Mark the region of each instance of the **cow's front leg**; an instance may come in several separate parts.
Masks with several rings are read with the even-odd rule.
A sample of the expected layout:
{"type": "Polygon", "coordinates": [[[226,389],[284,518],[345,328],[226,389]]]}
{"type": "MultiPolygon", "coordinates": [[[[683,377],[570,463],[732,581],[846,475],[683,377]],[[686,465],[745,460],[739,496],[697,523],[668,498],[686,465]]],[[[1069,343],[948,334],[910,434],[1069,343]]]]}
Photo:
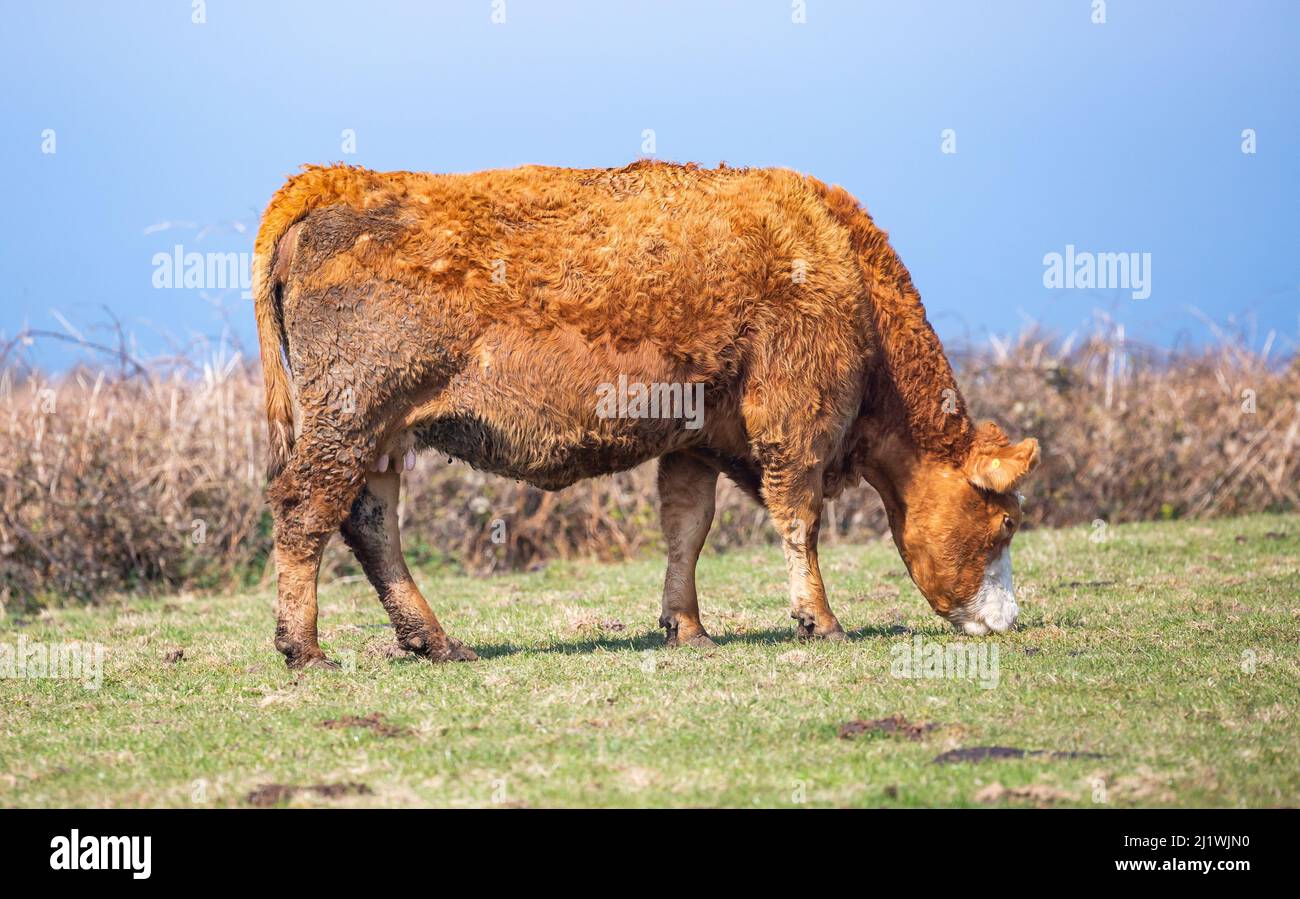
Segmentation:
{"type": "Polygon", "coordinates": [[[791,615],[797,622],[796,636],[801,639],[818,638],[833,640],[845,640],[844,631],[829,606],[818,562],[818,541],[822,501],[821,476],[819,470],[788,472],[768,470],[764,478],[764,493],[771,516],[781,535],[787,564],[792,608],[791,615]]]}
{"type": "Polygon", "coordinates": [[[472,661],[478,658],[471,648],[447,635],[412,578],[402,555],[397,511],[400,486],[400,470],[411,467],[400,458],[390,459],[383,472],[373,471],[367,473],[365,486],[357,497],[340,529],[345,541],[354,553],[388,613],[395,630],[398,644],[404,649],[434,661],[472,661]]]}
{"type": "Polygon", "coordinates": [[[668,564],[664,586],[660,624],[666,630],[666,644],[672,647],[683,645],[710,647],[714,645],[701,623],[696,592],[695,575],[698,558],[714,517],[717,471],[685,453],[671,453],[660,458],[658,482],[660,501],[661,524],[667,546],[668,564]]]}

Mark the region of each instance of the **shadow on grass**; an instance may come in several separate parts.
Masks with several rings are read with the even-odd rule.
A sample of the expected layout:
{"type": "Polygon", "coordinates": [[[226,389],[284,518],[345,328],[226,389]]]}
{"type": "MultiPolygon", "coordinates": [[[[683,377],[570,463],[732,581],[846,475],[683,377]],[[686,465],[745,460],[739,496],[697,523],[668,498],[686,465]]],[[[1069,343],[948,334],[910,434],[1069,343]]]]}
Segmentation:
{"type": "MultiPolygon", "coordinates": [[[[642,652],[666,650],[662,632],[655,630],[627,636],[602,636],[576,640],[552,642],[544,646],[523,646],[511,643],[476,644],[472,647],[482,659],[532,653],[582,654],[603,651],[615,652],[624,651],[642,652]]],[[[805,645],[796,639],[792,625],[790,629],[777,628],[711,635],[719,649],[730,645],[805,645]]],[[[887,639],[911,635],[914,631],[893,625],[878,625],[859,628],[846,632],[850,642],[871,639],[887,639]]],[[[679,651],[686,653],[706,653],[712,651],[683,647],[679,651]]],[[[822,642],[818,640],[807,645],[815,645],[822,642]]]]}

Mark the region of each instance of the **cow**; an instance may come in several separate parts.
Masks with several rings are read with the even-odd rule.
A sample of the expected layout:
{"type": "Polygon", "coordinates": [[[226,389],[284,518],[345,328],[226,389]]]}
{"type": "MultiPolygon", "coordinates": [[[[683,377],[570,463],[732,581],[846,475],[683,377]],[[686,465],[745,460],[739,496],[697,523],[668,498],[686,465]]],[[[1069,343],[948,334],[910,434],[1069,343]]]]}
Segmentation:
{"type": "Polygon", "coordinates": [[[717,476],[724,475],[767,510],[783,544],[796,637],[842,640],[846,635],[829,604],[817,561],[823,503],[864,480],[879,492],[896,546],[912,579],[934,610],[965,635],[1005,632],[1016,620],[1009,545],[1023,517],[1015,489],[1040,460],[1035,439],[1013,443],[994,422],[974,423],[908,272],[868,213],[844,190],[787,169],[708,168],[642,160],[614,170],[530,166],[469,174],[381,173],[354,166],[307,166],[277,191],[264,214],[254,246],[253,288],[269,428],[268,489],[278,573],[276,645],[290,668],[332,667],[318,644],[316,584],[323,547],[338,530],[377,591],[403,649],[433,661],[476,660],[474,651],[446,633],[403,562],[397,515],[400,480],[420,451],[435,450],[480,469],[552,490],[656,460],[667,563],[659,623],[668,646],[712,647],[697,602],[694,568],[713,519],[717,476]],[[669,386],[657,414],[646,414],[645,391],[669,386]],[[638,403],[609,393],[641,386],[638,403]],[[703,400],[689,416],[676,397],[703,400]]]}

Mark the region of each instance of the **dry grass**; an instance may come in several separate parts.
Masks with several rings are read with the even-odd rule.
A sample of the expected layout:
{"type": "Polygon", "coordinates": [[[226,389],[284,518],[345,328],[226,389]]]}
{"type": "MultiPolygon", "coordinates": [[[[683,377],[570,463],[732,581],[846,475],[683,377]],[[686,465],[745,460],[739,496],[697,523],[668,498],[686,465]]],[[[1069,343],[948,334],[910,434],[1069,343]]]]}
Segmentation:
{"type": "Polygon", "coordinates": [[[1034,522],[1054,525],[1101,519],[1112,523],[1160,518],[1210,517],[1295,509],[1300,501],[1300,356],[1270,365],[1266,353],[1248,351],[1241,342],[1224,339],[1211,349],[1168,352],[1129,344],[1098,332],[1079,344],[1063,346],[1030,329],[1010,345],[995,345],[988,353],[958,358],[964,390],[978,416],[996,418],[1012,432],[1038,436],[1045,449],[1042,466],[1030,484],[1034,522]]]}
{"type": "MultiPolygon", "coordinates": [[[[225,587],[269,577],[270,521],[262,496],[265,440],[260,372],[237,354],[217,353],[203,366],[170,364],[73,371],[55,380],[13,361],[0,374],[0,599],[10,608],[29,608],[68,598],[87,600],[123,590],[225,587]]],[[[999,420],[1011,433],[1039,436],[1045,450],[1042,468],[1028,488],[1031,525],[1217,516],[1300,508],[1300,360],[1274,361],[1227,338],[1212,348],[1169,352],[1134,346],[1100,331],[1083,341],[1060,341],[1030,329],[1010,344],[953,354],[974,413],[999,420]]],[[[477,572],[526,568],[544,559],[592,555],[610,560],[634,556],[658,540],[652,466],[549,494],[427,455],[407,483],[404,513],[409,552],[423,562],[442,560],[477,572]]],[[[764,514],[728,485],[722,489],[712,545],[717,550],[772,539],[764,514]]],[[[883,515],[874,493],[866,486],[848,492],[827,509],[829,539],[861,539],[883,532],[883,515]]],[[[336,540],[326,565],[329,576],[355,575],[355,565],[336,540]]]]}

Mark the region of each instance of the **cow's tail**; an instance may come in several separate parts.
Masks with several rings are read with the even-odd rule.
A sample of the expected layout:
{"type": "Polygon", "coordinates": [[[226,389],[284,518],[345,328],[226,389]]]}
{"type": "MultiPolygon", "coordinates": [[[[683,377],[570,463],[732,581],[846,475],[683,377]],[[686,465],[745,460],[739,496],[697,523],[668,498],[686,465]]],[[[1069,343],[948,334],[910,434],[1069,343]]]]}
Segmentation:
{"type": "Polygon", "coordinates": [[[273,480],[284,468],[295,443],[293,401],[286,366],[291,358],[284,317],[283,296],[301,223],[314,208],[337,202],[356,202],[365,191],[375,185],[376,175],[361,168],[342,165],[323,166],[307,165],[302,172],[290,178],[273,197],[263,217],[255,242],[253,264],[253,293],[265,387],[269,440],[268,480],[273,480]]]}
{"type": "Polygon", "coordinates": [[[256,240],[253,262],[253,296],[264,382],[269,448],[267,473],[268,481],[273,480],[285,467],[294,443],[294,426],[292,394],[286,367],[289,349],[284,326],[282,296],[284,284],[280,272],[287,267],[277,264],[277,251],[288,228],[277,228],[277,219],[269,209],[256,240]]]}

